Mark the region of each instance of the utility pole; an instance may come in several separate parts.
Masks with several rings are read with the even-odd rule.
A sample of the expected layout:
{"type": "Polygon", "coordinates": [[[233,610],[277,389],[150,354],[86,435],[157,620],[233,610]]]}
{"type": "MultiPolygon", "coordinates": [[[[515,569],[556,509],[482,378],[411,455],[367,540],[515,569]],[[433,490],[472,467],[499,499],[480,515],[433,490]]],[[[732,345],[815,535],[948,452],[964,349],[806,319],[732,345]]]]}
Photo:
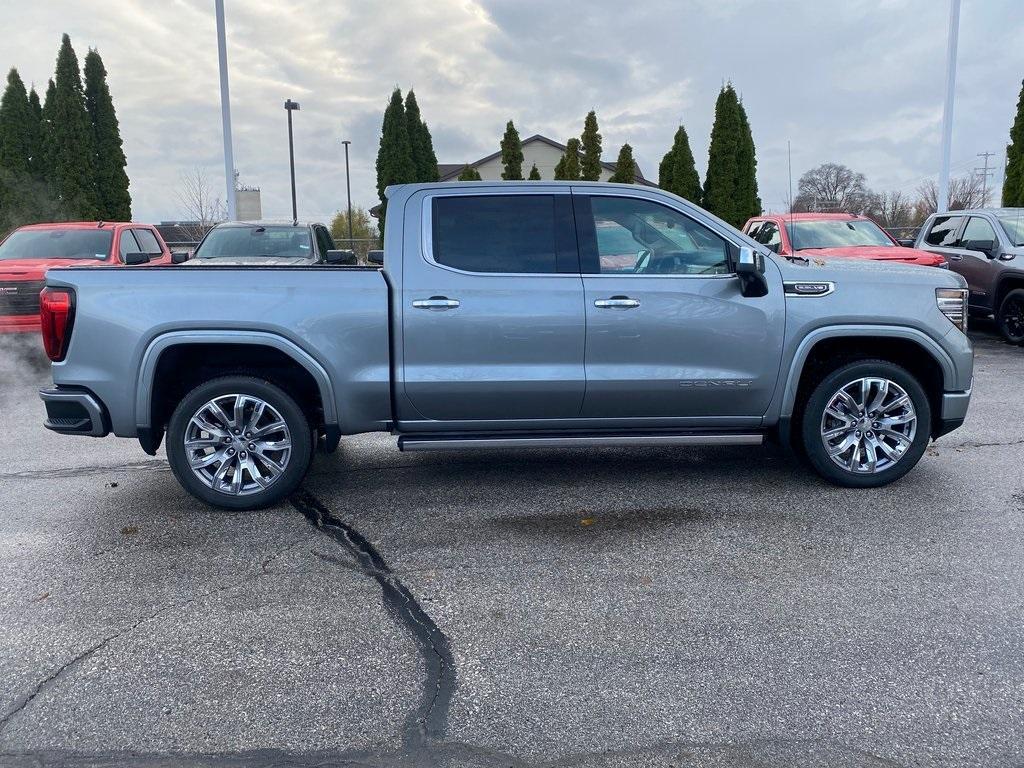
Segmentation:
{"type": "Polygon", "coordinates": [[[937,212],[941,213],[948,210],[948,195],[950,168],[950,159],[956,68],[960,6],[960,0],[950,0],[950,10],[947,47],[946,78],[946,89],[943,113],[941,145],[941,159],[939,181],[937,192],[937,212]]]}
{"type": "Polygon", "coordinates": [[[349,160],[349,150],[350,140],[342,140],[345,150],[346,178],[347,204],[347,216],[349,240],[349,249],[353,251],[353,228],[351,198],[350,183],[349,160]]]}
{"type": "Polygon", "coordinates": [[[237,220],[237,203],[235,191],[235,170],[233,158],[232,134],[227,63],[224,5],[224,0],[215,0],[215,9],[217,32],[222,117],[223,147],[227,203],[228,216],[229,220],[237,220]]]}
{"type": "Polygon", "coordinates": [[[289,155],[290,165],[291,192],[293,220],[293,225],[298,223],[297,211],[295,173],[293,138],[292,112],[300,109],[300,104],[289,99],[283,104],[287,114],[289,155]]]}
{"type": "Polygon", "coordinates": [[[987,185],[989,177],[994,175],[994,170],[989,170],[989,158],[995,156],[995,153],[987,152],[979,153],[976,156],[984,158],[984,164],[983,168],[974,168],[975,173],[981,175],[983,182],[983,193],[980,207],[984,207],[988,205],[987,185]]]}

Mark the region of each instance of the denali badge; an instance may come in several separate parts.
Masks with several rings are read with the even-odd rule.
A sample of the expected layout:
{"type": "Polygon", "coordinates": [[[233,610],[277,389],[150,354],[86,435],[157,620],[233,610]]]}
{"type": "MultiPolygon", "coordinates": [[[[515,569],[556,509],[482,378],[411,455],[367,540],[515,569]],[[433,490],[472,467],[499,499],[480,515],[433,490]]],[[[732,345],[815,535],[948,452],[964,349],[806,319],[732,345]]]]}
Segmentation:
{"type": "Polygon", "coordinates": [[[751,380],[733,380],[723,379],[721,380],[684,380],[679,382],[679,387],[692,388],[743,388],[751,386],[751,380]]]}
{"type": "Polygon", "coordinates": [[[0,294],[11,294],[19,292],[17,286],[0,286],[0,294]]]}

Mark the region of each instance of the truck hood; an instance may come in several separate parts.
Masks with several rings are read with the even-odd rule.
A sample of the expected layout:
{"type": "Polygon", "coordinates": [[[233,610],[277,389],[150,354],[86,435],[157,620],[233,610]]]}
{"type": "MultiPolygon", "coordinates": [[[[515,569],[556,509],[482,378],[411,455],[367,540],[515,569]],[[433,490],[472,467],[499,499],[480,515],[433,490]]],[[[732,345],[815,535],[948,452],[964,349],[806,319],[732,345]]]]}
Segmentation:
{"type": "Polygon", "coordinates": [[[89,259],[20,259],[0,260],[0,280],[42,280],[47,270],[51,268],[57,268],[87,266],[99,266],[105,264],[104,260],[88,258],[89,259]]]}
{"type": "MultiPolygon", "coordinates": [[[[930,285],[939,288],[966,288],[966,281],[958,274],[945,269],[923,267],[894,260],[855,259],[838,257],[821,258],[816,256],[809,256],[807,261],[792,261],[771,253],[770,257],[778,265],[784,280],[834,281],[838,283],[844,281],[852,281],[861,283],[882,282],[889,284],[930,285]]],[[[801,256],[810,251],[800,251],[801,256]]]]}
{"type": "Polygon", "coordinates": [[[912,263],[928,266],[935,266],[944,263],[944,258],[939,255],[911,248],[878,246],[849,246],[845,247],[814,249],[802,249],[796,254],[810,258],[835,258],[833,257],[912,263]]]}
{"type": "Polygon", "coordinates": [[[277,266],[310,266],[318,263],[314,257],[256,257],[228,257],[192,258],[185,263],[189,266],[254,266],[258,267],[277,266]]]}

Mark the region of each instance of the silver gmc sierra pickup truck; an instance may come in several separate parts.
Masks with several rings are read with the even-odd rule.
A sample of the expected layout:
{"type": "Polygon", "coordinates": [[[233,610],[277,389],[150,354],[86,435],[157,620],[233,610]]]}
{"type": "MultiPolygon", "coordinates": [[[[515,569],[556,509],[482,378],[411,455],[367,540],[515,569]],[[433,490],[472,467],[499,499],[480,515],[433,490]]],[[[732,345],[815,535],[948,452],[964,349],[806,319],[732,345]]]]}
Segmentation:
{"type": "Polygon", "coordinates": [[[227,508],[254,508],[280,501],[300,484],[316,449],[332,451],[343,436],[378,430],[397,435],[399,450],[655,445],[756,445],[773,438],[795,449],[826,479],[844,486],[875,487],[894,481],[915,466],[929,441],[959,427],[966,415],[972,382],[973,352],[965,331],[967,296],[964,279],[943,269],[839,259],[826,261],[776,255],[703,210],[656,188],[595,183],[478,182],[404,185],[388,189],[383,267],[182,266],[141,269],[74,268],[49,270],[41,301],[44,342],[52,361],[53,388],[42,391],[49,429],[67,434],[132,437],[151,455],[165,438],[168,460],[180,484],[204,502],[227,508]]]}

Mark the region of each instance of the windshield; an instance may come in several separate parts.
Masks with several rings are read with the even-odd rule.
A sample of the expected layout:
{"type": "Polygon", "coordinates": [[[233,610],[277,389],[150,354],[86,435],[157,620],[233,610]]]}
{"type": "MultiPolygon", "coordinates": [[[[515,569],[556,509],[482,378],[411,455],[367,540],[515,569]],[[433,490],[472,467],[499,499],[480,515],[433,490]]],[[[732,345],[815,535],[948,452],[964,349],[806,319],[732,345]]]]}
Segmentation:
{"type": "Polygon", "coordinates": [[[280,258],[289,258],[293,257],[308,258],[312,255],[311,239],[308,227],[282,226],[258,226],[246,227],[232,226],[216,228],[210,232],[197,250],[195,256],[202,259],[213,258],[261,257],[280,258]]]}
{"type": "Polygon", "coordinates": [[[872,246],[895,247],[893,241],[872,221],[863,219],[849,220],[828,220],[794,221],[786,225],[794,250],[845,247],[872,246]]]}
{"type": "Polygon", "coordinates": [[[105,260],[110,252],[113,234],[111,230],[91,229],[36,229],[14,231],[0,246],[0,260],[29,259],[90,259],[105,260]]]}
{"type": "Polygon", "coordinates": [[[1011,211],[997,213],[997,217],[1002,227],[1012,242],[1014,246],[1024,246],[1024,208],[1011,211]]]}

